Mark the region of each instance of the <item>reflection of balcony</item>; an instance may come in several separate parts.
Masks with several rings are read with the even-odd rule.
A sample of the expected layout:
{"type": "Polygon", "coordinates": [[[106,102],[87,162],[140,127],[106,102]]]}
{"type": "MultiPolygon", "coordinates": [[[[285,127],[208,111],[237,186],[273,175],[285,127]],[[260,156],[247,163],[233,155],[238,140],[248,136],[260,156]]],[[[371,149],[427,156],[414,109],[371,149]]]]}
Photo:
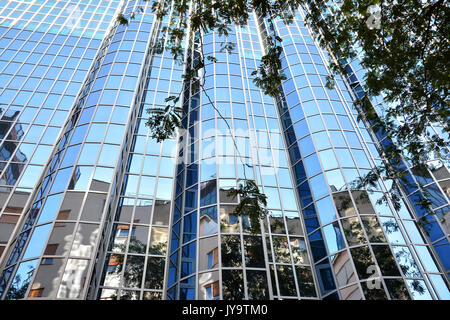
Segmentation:
{"type": "Polygon", "coordinates": [[[217,214],[216,207],[209,207],[211,208],[202,209],[200,219],[200,235],[207,235],[217,233],[218,226],[217,219],[217,214]]]}

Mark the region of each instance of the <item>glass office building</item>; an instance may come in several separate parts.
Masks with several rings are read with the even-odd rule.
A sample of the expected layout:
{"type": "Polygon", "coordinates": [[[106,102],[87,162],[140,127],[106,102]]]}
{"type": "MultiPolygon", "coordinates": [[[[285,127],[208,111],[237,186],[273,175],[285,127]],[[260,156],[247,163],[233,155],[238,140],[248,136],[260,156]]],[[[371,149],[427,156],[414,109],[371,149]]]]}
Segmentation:
{"type": "MultiPolygon", "coordinates": [[[[0,0],[0,299],[161,299],[165,300],[266,299],[358,300],[363,299],[450,299],[450,225],[444,214],[449,211],[449,160],[437,158],[430,161],[428,174],[418,175],[404,162],[410,184],[384,180],[369,189],[351,187],[351,183],[382,161],[379,151],[391,140],[370,128],[371,124],[359,120],[353,101],[363,95],[364,72],[356,60],[349,63],[344,74],[336,78],[333,90],[325,87],[329,56],[318,45],[304,19],[304,11],[294,10],[295,18],[289,26],[277,19],[274,30],[283,40],[282,67],[286,77],[279,98],[266,96],[253,82],[252,72],[258,68],[269,32],[265,21],[252,12],[246,27],[231,25],[227,39],[215,33],[191,35],[185,40],[185,64],[175,61],[169,52],[156,52],[154,46],[173,17],[156,18],[148,2],[131,0],[114,1],[0,0]],[[181,92],[182,128],[172,137],[158,144],[145,125],[149,109],[165,107],[165,99],[181,92]],[[232,214],[239,200],[228,195],[244,179],[253,179],[267,198],[268,216],[261,220],[257,233],[249,218],[232,214]],[[205,68],[196,76],[204,83],[202,91],[183,78],[201,53],[218,58],[216,62],[206,60],[205,68]],[[424,212],[416,200],[429,193],[433,212],[424,212]],[[140,11],[127,25],[118,25],[115,16],[140,11]],[[395,208],[389,198],[392,193],[401,197],[401,208],[395,208]],[[230,54],[221,50],[226,40],[236,45],[230,54]],[[379,201],[385,195],[389,201],[379,201]]],[[[429,130],[442,135],[442,126],[432,125],[429,130]]]]}

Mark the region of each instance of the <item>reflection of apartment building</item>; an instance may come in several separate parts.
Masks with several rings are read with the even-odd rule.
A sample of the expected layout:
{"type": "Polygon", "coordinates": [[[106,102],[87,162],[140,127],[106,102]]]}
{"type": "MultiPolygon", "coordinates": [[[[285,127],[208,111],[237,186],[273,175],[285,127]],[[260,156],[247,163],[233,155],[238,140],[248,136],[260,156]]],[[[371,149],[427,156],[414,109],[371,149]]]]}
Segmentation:
{"type": "Polygon", "coordinates": [[[23,210],[23,206],[26,202],[28,198],[29,194],[25,192],[17,191],[8,200],[8,193],[0,191],[0,200],[2,204],[7,202],[7,206],[3,209],[3,213],[0,217],[0,258],[1,258],[6,245],[15,227],[21,216],[23,210]]]}

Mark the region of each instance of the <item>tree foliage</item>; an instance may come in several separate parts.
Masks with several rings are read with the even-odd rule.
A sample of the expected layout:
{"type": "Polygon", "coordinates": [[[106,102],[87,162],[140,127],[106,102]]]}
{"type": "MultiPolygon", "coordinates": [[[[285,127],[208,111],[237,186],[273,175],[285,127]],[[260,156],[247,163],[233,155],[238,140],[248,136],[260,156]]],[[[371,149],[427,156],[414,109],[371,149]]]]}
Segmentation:
{"type": "MultiPolygon", "coordinates": [[[[357,187],[372,186],[379,177],[404,179],[402,161],[406,160],[417,172],[425,170],[427,161],[439,157],[448,157],[449,111],[448,85],[449,81],[449,60],[450,10],[448,2],[443,0],[428,1],[414,0],[383,1],[379,0],[340,0],[335,2],[320,0],[229,0],[159,1],[153,0],[152,8],[158,18],[171,17],[167,25],[162,28],[161,37],[154,46],[158,53],[167,50],[181,62],[185,62],[185,39],[191,39],[193,34],[199,35],[213,31],[226,39],[230,31],[230,25],[245,26],[251,13],[255,12],[265,23],[266,28],[262,30],[265,53],[257,70],[252,73],[254,83],[266,94],[277,98],[285,76],[282,72],[281,59],[283,55],[282,40],[277,34],[274,22],[281,18],[287,25],[293,20],[294,8],[302,8],[306,14],[306,22],[313,31],[322,47],[327,49],[332,58],[329,64],[330,74],[328,86],[333,86],[335,74],[348,74],[347,64],[357,58],[364,69],[364,79],[359,79],[364,93],[354,102],[360,112],[359,119],[367,120],[375,131],[381,131],[394,142],[384,145],[382,152],[388,161],[379,166],[358,182],[357,187]],[[441,129],[440,136],[429,130],[431,124],[438,124],[441,129]],[[380,97],[385,102],[375,107],[371,102],[380,97]]],[[[152,110],[149,125],[154,137],[159,141],[169,138],[180,125],[181,109],[176,106],[181,95],[177,97],[171,97],[165,110],[152,110]]],[[[203,51],[193,68],[186,68],[185,81],[195,81],[199,71],[203,69],[205,59],[216,63],[216,58],[212,56],[205,57],[203,51]]],[[[247,204],[258,199],[251,195],[254,185],[249,181],[240,190],[242,199],[246,199],[247,204]],[[247,198],[245,192],[251,192],[247,198]]],[[[225,40],[222,50],[233,51],[235,44],[225,40]]],[[[126,25],[129,18],[119,15],[118,22],[126,25]]],[[[430,202],[424,198],[423,207],[429,207],[430,202]]],[[[242,209],[247,210],[247,206],[243,204],[242,209]]]]}

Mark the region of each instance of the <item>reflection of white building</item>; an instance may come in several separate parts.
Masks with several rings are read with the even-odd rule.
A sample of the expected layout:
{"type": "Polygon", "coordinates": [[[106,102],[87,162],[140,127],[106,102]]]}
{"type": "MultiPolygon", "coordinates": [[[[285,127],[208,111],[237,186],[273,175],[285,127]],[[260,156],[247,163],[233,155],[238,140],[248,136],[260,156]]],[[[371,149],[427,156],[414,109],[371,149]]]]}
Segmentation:
{"type": "MultiPolygon", "coordinates": [[[[59,287],[57,298],[64,298],[75,299],[79,298],[82,291],[85,286],[87,268],[89,264],[89,260],[85,259],[69,259],[66,266],[64,274],[59,287]]],[[[71,256],[84,257],[90,257],[93,251],[98,232],[98,228],[93,231],[87,227],[86,230],[81,229],[75,236],[72,247],[71,256]],[[83,239],[89,238],[89,244],[83,244],[83,239]]]]}
{"type": "Polygon", "coordinates": [[[212,219],[208,214],[205,214],[200,217],[200,235],[207,235],[217,233],[218,228],[218,224],[213,217],[212,219]]]}

